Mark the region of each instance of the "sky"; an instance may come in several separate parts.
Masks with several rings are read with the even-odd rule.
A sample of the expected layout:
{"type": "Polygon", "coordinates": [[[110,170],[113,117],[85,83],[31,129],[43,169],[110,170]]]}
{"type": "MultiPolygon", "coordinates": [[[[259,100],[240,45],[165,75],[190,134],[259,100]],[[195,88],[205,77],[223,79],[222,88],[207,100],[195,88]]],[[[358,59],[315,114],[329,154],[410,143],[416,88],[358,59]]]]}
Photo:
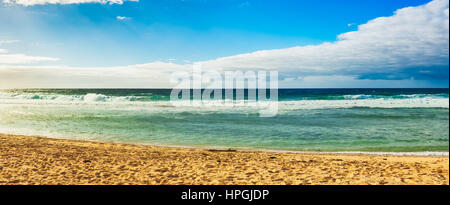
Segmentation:
{"type": "Polygon", "coordinates": [[[279,72],[279,87],[300,88],[406,87],[449,87],[449,2],[445,0],[306,0],[299,1],[285,0],[129,0],[0,0],[0,88],[169,88],[175,86],[170,81],[170,74],[175,71],[188,70],[195,64],[201,64],[203,71],[218,71],[233,70],[246,71],[275,70],[279,72]]]}

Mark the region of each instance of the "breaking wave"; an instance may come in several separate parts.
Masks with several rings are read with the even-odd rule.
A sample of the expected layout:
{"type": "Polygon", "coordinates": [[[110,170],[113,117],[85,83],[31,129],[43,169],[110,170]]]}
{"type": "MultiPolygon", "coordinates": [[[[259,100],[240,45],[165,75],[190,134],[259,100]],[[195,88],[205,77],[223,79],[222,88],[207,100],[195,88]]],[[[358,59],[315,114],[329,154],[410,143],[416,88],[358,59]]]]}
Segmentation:
{"type": "MultiPolygon", "coordinates": [[[[354,108],[357,107],[382,108],[449,108],[449,101],[448,94],[417,94],[403,95],[381,96],[373,95],[360,94],[356,95],[349,95],[333,96],[326,99],[318,98],[280,99],[279,104],[279,109],[285,110],[308,109],[354,108]]],[[[45,93],[27,93],[5,92],[0,92],[0,104],[54,104],[67,105],[76,104],[81,105],[85,104],[90,105],[131,105],[138,106],[143,105],[148,106],[171,107],[174,105],[169,101],[170,96],[156,97],[151,95],[143,96],[114,96],[95,93],[89,93],[82,95],[69,95],[45,93]]],[[[223,107],[221,103],[213,104],[201,104],[205,107],[223,107]]],[[[244,106],[244,108],[248,101],[235,101],[235,105],[244,106]]],[[[193,107],[188,102],[180,105],[193,107]]]]}

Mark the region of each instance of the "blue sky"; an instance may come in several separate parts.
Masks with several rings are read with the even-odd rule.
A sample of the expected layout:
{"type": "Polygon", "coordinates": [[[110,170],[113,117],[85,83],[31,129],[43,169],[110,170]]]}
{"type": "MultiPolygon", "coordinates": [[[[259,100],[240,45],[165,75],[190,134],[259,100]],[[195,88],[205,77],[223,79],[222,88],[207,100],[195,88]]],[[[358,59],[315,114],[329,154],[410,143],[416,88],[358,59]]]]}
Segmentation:
{"type": "MultiPolygon", "coordinates": [[[[429,0],[307,0],[299,1],[279,0],[275,1],[263,0],[178,0],[156,1],[150,0],[126,1],[121,4],[100,3],[52,4],[35,5],[32,0],[26,5],[10,0],[4,0],[0,5],[0,43],[0,49],[7,50],[7,54],[18,54],[51,58],[37,61],[25,66],[55,66],[75,68],[127,66],[160,62],[184,65],[199,61],[203,62],[261,51],[309,46],[318,46],[339,41],[338,36],[345,33],[358,30],[358,25],[363,25],[374,19],[393,16],[395,11],[407,7],[416,7],[429,3],[429,0]]],[[[383,72],[363,72],[359,67],[353,74],[351,70],[323,73],[300,68],[298,72],[294,71],[297,66],[285,68],[279,64],[282,73],[287,82],[286,86],[303,87],[294,83],[306,76],[342,79],[348,83],[341,86],[352,87],[365,86],[372,87],[382,87],[386,80],[390,80],[398,87],[448,87],[448,68],[448,62],[442,66],[442,57],[448,59],[448,39],[434,39],[438,45],[447,42],[444,48],[438,48],[434,56],[423,60],[430,61],[429,70],[423,62],[395,70],[394,75],[389,75],[393,72],[390,68],[383,72]],[[368,80],[375,80],[372,86],[368,80]],[[442,77],[436,80],[433,75],[442,77]]],[[[9,67],[26,65],[19,63],[6,63],[9,67]]],[[[385,69],[385,65],[374,65],[373,69],[385,69]]],[[[448,2],[444,7],[447,11],[448,23],[448,2]]],[[[448,32],[448,26],[443,32],[448,32]]]]}

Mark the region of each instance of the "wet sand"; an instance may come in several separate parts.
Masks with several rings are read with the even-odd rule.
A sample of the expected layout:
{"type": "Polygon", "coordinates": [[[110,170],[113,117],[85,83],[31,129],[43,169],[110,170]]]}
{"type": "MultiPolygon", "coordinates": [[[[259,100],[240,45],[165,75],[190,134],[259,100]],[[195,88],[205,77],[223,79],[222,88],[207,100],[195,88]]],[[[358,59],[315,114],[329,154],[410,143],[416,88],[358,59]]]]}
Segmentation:
{"type": "Polygon", "coordinates": [[[316,154],[294,153],[279,153],[248,151],[194,149],[118,144],[42,138],[38,137],[20,136],[0,134],[0,184],[180,184],[290,184],[294,185],[329,184],[449,184],[449,156],[386,156],[354,154],[316,154]]]}

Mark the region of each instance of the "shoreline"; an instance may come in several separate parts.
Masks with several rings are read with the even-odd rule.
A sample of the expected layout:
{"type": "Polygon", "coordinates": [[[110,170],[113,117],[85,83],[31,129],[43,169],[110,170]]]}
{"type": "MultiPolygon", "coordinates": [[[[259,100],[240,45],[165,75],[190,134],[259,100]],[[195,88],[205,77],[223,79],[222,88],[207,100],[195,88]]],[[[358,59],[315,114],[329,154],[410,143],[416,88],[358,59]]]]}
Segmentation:
{"type": "Polygon", "coordinates": [[[167,148],[193,149],[204,150],[233,150],[239,152],[256,152],[279,153],[308,154],[321,154],[328,155],[326,154],[339,155],[364,155],[387,156],[435,156],[450,157],[450,151],[407,151],[401,152],[379,151],[314,151],[290,150],[275,149],[253,148],[226,147],[224,146],[200,146],[178,145],[169,145],[157,144],[145,143],[133,142],[111,141],[89,140],[74,139],[64,138],[57,138],[35,135],[10,134],[6,133],[0,133],[0,136],[3,135],[33,137],[47,139],[64,140],[84,142],[102,143],[106,143],[126,145],[145,146],[167,148]]]}
{"type": "Polygon", "coordinates": [[[172,147],[149,145],[140,145],[104,142],[83,141],[16,135],[0,134],[0,184],[445,184],[449,185],[449,161],[448,154],[444,156],[414,156],[377,154],[345,153],[309,153],[275,152],[248,150],[232,150],[172,147]]]}

